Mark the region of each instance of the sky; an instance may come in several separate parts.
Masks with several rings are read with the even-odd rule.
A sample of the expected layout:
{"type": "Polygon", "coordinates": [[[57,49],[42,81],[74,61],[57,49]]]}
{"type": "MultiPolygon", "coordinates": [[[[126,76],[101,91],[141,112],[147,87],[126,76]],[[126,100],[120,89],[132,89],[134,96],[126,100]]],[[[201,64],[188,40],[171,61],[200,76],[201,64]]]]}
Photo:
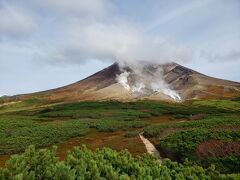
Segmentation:
{"type": "Polygon", "coordinates": [[[173,61],[208,75],[216,77],[240,82],[240,0],[234,0],[159,0],[85,0],[0,0],[0,95],[11,95],[41,91],[66,85],[80,80],[116,62],[137,63],[144,60],[153,63],[164,63],[173,61]]]}

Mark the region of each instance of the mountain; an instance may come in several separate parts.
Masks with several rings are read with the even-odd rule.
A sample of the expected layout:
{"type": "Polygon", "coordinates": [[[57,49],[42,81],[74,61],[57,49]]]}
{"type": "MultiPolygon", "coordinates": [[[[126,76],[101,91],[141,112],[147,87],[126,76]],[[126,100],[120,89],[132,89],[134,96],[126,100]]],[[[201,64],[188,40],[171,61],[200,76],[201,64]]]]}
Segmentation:
{"type": "Polygon", "coordinates": [[[114,63],[114,64],[84,79],[72,84],[62,87],[46,91],[29,94],[15,96],[15,99],[27,99],[31,97],[36,96],[52,101],[87,101],[110,100],[130,101],[134,100],[143,99],[155,100],[174,101],[172,100],[181,101],[193,99],[218,98],[228,98],[240,96],[240,83],[210,77],[175,63],[170,63],[161,65],[155,64],[143,64],[140,68],[137,66],[122,66],[120,67],[118,63],[114,63]]]}

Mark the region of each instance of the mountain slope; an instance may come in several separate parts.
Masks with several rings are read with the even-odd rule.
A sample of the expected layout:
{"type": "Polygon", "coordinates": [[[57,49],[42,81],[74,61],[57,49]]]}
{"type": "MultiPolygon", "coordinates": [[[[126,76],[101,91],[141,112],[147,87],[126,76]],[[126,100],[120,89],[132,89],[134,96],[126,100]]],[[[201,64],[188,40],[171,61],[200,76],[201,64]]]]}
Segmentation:
{"type": "Polygon", "coordinates": [[[126,66],[121,68],[115,62],[114,64],[82,80],[72,84],[59,88],[41,92],[30,94],[14,96],[17,99],[27,99],[33,96],[37,96],[52,101],[84,101],[107,100],[111,99],[112,100],[129,101],[139,99],[162,100],[171,101],[179,96],[179,100],[199,99],[208,98],[216,98],[235,97],[240,96],[240,83],[210,77],[175,63],[171,63],[162,65],[155,65],[153,64],[144,66],[139,73],[131,67],[126,66]],[[123,77],[125,85],[119,81],[119,77],[126,74],[127,76],[123,77]],[[157,90],[153,89],[154,86],[158,86],[157,90]],[[154,80],[154,83],[150,82],[154,80]],[[174,93],[174,96],[170,95],[174,93]]]}

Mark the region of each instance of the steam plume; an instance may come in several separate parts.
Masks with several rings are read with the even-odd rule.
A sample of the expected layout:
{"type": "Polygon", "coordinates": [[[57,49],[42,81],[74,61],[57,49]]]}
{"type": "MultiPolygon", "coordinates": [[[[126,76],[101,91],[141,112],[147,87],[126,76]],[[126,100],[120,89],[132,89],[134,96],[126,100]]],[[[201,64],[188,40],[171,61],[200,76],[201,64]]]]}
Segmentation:
{"type": "Polygon", "coordinates": [[[144,62],[145,63],[135,64],[130,64],[124,63],[126,64],[120,66],[121,68],[122,73],[117,76],[116,78],[117,82],[121,84],[125,89],[134,95],[139,96],[147,96],[159,93],[162,93],[170,97],[176,101],[181,101],[181,98],[177,91],[172,90],[169,86],[164,80],[163,74],[163,70],[161,65],[156,65],[144,62]]]}

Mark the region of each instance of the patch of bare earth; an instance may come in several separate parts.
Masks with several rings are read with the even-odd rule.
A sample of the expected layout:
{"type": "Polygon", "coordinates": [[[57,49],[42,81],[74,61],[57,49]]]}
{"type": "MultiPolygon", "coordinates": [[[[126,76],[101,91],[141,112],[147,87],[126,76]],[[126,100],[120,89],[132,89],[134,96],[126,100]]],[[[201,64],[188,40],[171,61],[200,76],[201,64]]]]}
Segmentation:
{"type": "Polygon", "coordinates": [[[141,139],[145,146],[148,153],[158,158],[160,161],[161,163],[161,159],[160,154],[159,152],[153,144],[147,139],[141,134],[143,133],[139,134],[140,139],[141,139]]]}
{"type": "Polygon", "coordinates": [[[0,167],[5,167],[6,160],[7,161],[10,157],[10,155],[0,155],[0,167]]]}
{"type": "Polygon", "coordinates": [[[202,113],[198,113],[200,114],[196,114],[190,117],[192,118],[189,119],[194,120],[200,120],[205,118],[206,116],[206,114],[202,113]]]}
{"type": "Polygon", "coordinates": [[[238,142],[228,142],[221,140],[208,140],[203,142],[197,147],[196,152],[197,156],[202,157],[200,158],[217,157],[221,157],[229,155],[236,155],[240,154],[240,143],[238,142]]]}
{"type": "Polygon", "coordinates": [[[165,115],[157,117],[152,116],[152,117],[146,119],[146,121],[150,123],[151,124],[164,124],[172,121],[171,117],[172,119],[172,117],[168,115],[165,115]]]}

